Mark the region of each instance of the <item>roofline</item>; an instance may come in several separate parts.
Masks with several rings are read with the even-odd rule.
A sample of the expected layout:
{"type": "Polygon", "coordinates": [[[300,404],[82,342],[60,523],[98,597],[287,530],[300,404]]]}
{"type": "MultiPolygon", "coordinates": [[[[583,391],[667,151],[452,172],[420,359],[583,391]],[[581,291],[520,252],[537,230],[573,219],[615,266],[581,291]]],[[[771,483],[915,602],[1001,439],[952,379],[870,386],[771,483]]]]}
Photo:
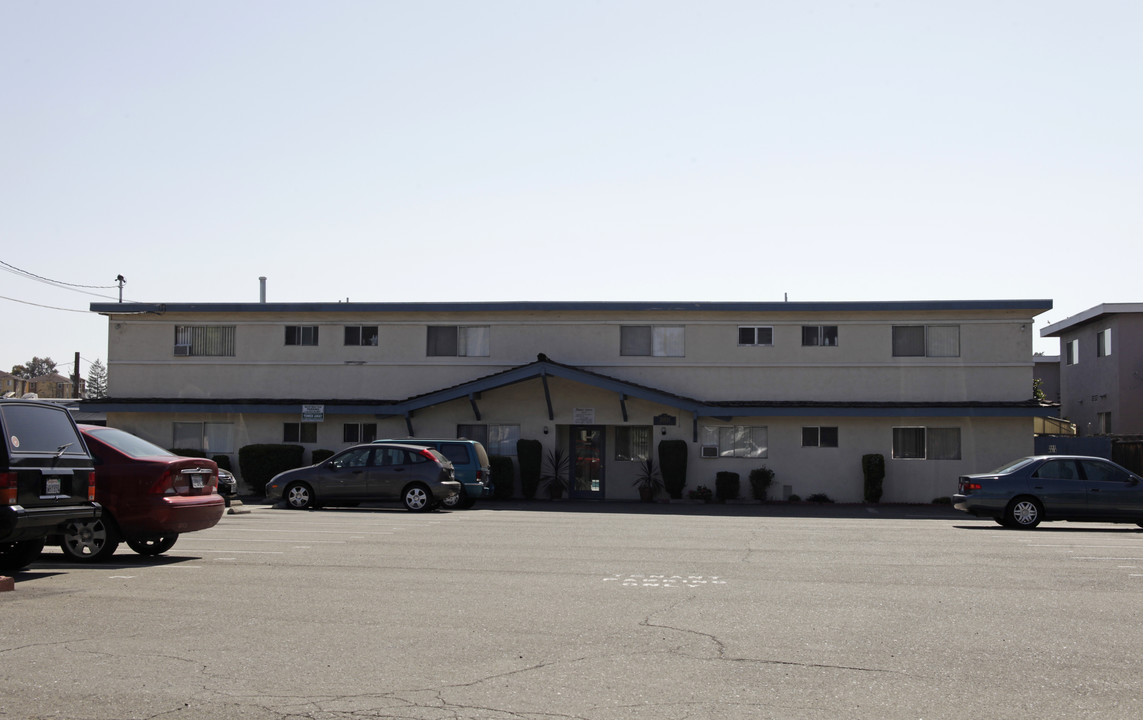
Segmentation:
{"type": "Polygon", "coordinates": [[[1104,303],[1083,311],[1064,320],[1047,326],[1041,329],[1040,333],[1041,337],[1059,337],[1066,331],[1072,328],[1095,320],[1106,315],[1133,313],[1143,313],[1143,303],[1104,303]]]}
{"type": "Polygon", "coordinates": [[[859,301],[829,302],[732,302],[710,301],[691,302],[679,301],[654,302],[646,301],[515,301],[493,302],[413,302],[373,303],[327,302],[267,303],[91,303],[89,311],[106,315],[185,313],[291,313],[303,312],[358,313],[364,312],[379,313],[446,312],[461,313],[581,311],[616,312],[708,312],[717,311],[740,312],[808,312],[1026,310],[1043,312],[1052,309],[1053,301],[1045,299],[1023,299],[1016,300],[859,301]]]}

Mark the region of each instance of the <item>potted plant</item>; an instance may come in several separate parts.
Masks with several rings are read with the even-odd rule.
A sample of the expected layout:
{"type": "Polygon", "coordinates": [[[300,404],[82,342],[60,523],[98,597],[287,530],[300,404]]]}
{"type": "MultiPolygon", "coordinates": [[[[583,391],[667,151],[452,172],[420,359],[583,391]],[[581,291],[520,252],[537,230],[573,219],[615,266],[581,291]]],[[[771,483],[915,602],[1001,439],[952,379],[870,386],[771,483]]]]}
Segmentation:
{"type": "Polygon", "coordinates": [[[713,498],[713,493],[707,486],[699,485],[698,487],[688,492],[688,498],[692,500],[697,500],[706,503],[710,503],[713,498]]]}
{"type": "Polygon", "coordinates": [[[652,502],[655,496],[664,486],[659,471],[651,457],[648,457],[641,462],[639,473],[633,485],[638,488],[641,501],[646,502],[652,502]]]}
{"type": "Polygon", "coordinates": [[[542,478],[545,489],[551,499],[560,499],[567,488],[567,478],[570,460],[566,452],[556,447],[548,451],[547,456],[548,473],[542,478]]]}

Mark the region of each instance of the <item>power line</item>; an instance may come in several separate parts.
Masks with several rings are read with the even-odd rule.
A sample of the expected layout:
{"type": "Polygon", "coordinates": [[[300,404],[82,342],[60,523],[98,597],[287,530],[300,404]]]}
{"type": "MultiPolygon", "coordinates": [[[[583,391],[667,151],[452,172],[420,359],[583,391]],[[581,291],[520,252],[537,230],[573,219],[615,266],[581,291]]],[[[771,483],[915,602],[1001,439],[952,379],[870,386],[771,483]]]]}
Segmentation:
{"type": "Polygon", "coordinates": [[[0,264],[18,273],[27,277],[55,285],[77,288],[98,289],[113,289],[118,286],[107,286],[85,285],[64,282],[55,280],[38,275],[22,269],[1,260],[0,264]]]}
{"type": "Polygon", "coordinates": [[[0,299],[6,300],[32,306],[48,309],[77,313],[90,314],[90,310],[78,310],[34,303],[5,296],[0,296],[0,299]]]}

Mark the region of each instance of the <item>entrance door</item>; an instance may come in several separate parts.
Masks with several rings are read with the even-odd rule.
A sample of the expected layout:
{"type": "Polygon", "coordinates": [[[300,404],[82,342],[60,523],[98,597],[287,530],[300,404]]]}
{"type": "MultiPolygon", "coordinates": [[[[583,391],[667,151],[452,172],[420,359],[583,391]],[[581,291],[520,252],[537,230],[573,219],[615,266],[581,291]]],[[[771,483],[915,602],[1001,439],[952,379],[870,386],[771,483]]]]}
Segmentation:
{"type": "Polygon", "coordinates": [[[605,434],[603,426],[571,426],[571,476],[569,486],[569,497],[577,499],[598,499],[604,497],[604,482],[605,434]]]}

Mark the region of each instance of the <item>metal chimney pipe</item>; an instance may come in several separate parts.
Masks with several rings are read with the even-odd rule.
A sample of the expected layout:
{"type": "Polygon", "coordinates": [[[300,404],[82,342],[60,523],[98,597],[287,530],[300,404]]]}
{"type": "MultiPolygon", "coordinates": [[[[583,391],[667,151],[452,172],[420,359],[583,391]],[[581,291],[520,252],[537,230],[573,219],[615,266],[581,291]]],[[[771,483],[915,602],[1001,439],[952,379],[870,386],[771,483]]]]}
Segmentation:
{"type": "Polygon", "coordinates": [[[259,276],[260,286],[260,303],[266,303],[266,276],[259,276]]]}

